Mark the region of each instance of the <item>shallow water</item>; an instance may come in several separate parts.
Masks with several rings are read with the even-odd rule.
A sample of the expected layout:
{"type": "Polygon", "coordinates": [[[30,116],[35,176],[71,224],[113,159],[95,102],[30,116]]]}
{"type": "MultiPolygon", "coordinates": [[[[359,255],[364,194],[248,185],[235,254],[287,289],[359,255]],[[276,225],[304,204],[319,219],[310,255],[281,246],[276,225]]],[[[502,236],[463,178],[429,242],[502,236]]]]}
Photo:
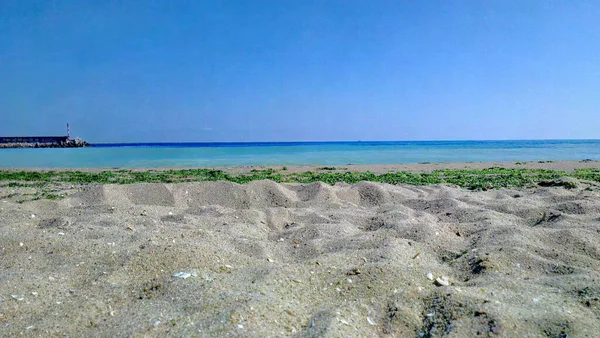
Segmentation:
{"type": "Polygon", "coordinates": [[[0,167],[7,168],[112,168],[123,167],[140,168],[163,167],[204,167],[266,165],[304,165],[391,164],[430,162],[472,162],[507,161],[562,160],[578,160],[587,159],[600,160],[600,140],[521,140],[519,141],[404,141],[382,142],[305,142],[283,143],[191,143],[169,144],[99,144],[89,148],[65,149],[0,149],[0,167]]]}

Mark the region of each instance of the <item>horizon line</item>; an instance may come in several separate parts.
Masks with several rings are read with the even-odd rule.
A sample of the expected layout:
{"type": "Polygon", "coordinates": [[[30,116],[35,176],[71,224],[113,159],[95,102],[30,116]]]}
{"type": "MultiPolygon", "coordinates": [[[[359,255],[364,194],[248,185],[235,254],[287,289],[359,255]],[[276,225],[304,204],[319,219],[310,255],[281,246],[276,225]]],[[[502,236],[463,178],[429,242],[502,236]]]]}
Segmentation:
{"type": "Polygon", "coordinates": [[[600,138],[571,138],[567,139],[559,138],[550,138],[546,139],[435,139],[413,140],[347,140],[321,141],[317,140],[305,141],[163,141],[155,142],[151,141],[143,142],[90,142],[91,145],[128,145],[151,144],[251,144],[278,143],[282,144],[297,143],[353,143],[394,142],[499,142],[522,141],[600,141],[600,138]]]}

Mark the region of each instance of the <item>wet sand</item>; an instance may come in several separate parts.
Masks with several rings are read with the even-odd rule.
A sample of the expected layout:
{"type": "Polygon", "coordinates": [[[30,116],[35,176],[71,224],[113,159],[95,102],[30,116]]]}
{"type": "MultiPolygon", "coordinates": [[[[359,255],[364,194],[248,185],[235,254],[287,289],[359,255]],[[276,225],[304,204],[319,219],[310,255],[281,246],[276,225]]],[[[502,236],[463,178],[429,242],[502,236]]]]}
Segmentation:
{"type": "MultiPolygon", "coordinates": [[[[359,172],[370,171],[377,174],[402,171],[413,172],[430,172],[435,170],[448,169],[483,169],[492,167],[507,168],[534,169],[565,170],[563,171],[571,172],[576,169],[585,168],[595,168],[600,169],[600,161],[592,160],[581,160],[579,161],[534,161],[512,162],[471,162],[427,163],[401,164],[370,164],[366,165],[352,164],[330,166],[314,165],[292,166],[247,166],[215,167],[210,169],[222,170],[228,173],[235,174],[241,174],[248,173],[253,170],[264,170],[268,169],[283,170],[288,173],[299,173],[308,171],[355,172],[359,172]]],[[[68,171],[77,170],[85,172],[97,172],[124,169],[135,171],[142,171],[153,170],[157,171],[191,169],[199,169],[195,167],[149,168],[93,168],[59,169],[37,168],[8,169],[14,171],[68,171]]]]}
{"type": "MultiPolygon", "coordinates": [[[[447,186],[398,186],[365,182],[353,185],[316,183],[303,185],[258,181],[243,185],[221,182],[162,184],[63,186],[69,198],[18,203],[18,195],[36,189],[0,187],[0,336],[62,336],[193,336],[304,337],[389,336],[595,337],[600,330],[600,194],[597,186],[582,181],[575,190],[558,187],[473,191],[447,186]]],[[[404,166],[383,167],[371,166],[369,170],[406,170],[404,166]]],[[[559,164],[566,171],[565,162],[543,164],[546,169],[559,164]]],[[[582,166],[596,167],[596,161],[582,166]]]]}

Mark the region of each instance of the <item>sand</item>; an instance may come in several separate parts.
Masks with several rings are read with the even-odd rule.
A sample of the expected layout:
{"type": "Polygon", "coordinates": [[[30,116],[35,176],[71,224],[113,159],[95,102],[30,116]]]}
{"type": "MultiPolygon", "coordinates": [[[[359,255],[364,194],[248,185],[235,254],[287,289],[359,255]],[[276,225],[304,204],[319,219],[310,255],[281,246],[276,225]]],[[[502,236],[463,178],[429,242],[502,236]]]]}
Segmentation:
{"type": "Polygon", "coordinates": [[[476,192],[449,186],[398,186],[365,182],[354,185],[288,184],[259,181],[243,185],[221,182],[174,184],[96,185],[76,189],[65,188],[70,197],[59,201],[41,200],[18,204],[15,195],[32,188],[0,188],[0,336],[124,336],[367,337],[390,336],[402,337],[475,336],[522,337],[596,337],[600,331],[600,192],[597,187],[583,183],[569,190],[560,187],[476,192]]]}
{"type": "MultiPolygon", "coordinates": [[[[434,170],[449,169],[483,169],[492,167],[526,169],[537,169],[560,170],[571,172],[576,169],[585,168],[593,168],[600,169],[600,160],[595,160],[585,159],[577,161],[533,161],[511,162],[451,162],[429,163],[393,164],[358,164],[332,165],[270,166],[241,166],[219,167],[210,168],[224,171],[233,175],[242,174],[247,174],[254,170],[261,170],[272,169],[279,170],[286,169],[281,173],[300,173],[308,171],[351,172],[362,172],[369,171],[378,174],[402,171],[413,172],[430,172],[434,170]]],[[[15,171],[68,171],[77,170],[87,172],[94,172],[109,171],[119,169],[126,169],[134,171],[143,171],[152,170],[161,171],[166,170],[199,169],[196,167],[174,167],[170,168],[84,168],[72,169],[26,168],[8,169],[15,171]]]]}

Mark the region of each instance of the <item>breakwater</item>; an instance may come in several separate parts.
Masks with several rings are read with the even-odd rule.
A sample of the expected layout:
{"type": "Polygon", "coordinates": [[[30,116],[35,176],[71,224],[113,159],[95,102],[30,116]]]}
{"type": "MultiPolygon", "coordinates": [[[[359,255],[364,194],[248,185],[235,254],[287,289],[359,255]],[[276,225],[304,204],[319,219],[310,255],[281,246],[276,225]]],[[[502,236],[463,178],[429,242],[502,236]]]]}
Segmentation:
{"type": "Polygon", "coordinates": [[[71,139],[67,136],[34,136],[32,137],[0,137],[0,148],[76,148],[89,146],[89,143],[78,138],[71,139]]]}

